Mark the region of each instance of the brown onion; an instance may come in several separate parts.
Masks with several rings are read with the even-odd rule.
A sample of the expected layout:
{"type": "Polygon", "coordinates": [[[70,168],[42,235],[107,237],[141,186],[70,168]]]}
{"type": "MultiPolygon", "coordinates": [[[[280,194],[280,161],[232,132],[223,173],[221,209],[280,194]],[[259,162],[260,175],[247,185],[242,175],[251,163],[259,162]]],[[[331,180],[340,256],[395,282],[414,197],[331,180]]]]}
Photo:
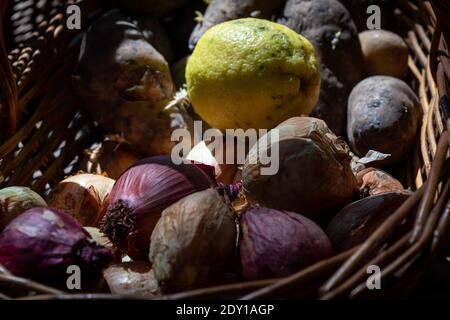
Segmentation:
{"type": "Polygon", "coordinates": [[[279,171],[275,174],[262,176],[261,171],[264,166],[260,160],[260,153],[266,150],[258,150],[258,146],[264,143],[267,145],[267,135],[261,138],[257,145],[251,148],[245,163],[242,174],[244,191],[248,199],[254,203],[269,207],[296,212],[300,212],[309,218],[322,225],[327,223],[335,212],[352,201],[358,192],[356,180],[350,166],[351,159],[347,145],[330,131],[323,120],[307,117],[298,117],[289,119],[282,123],[274,130],[278,130],[279,136],[279,141],[271,141],[267,148],[272,154],[275,147],[279,148],[279,171]]]}
{"type": "Polygon", "coordinates": [[[236,231],[235,216],[226,200],[214,189],[208,189],[203,191],[197,192],[183,198],[163,211],[162,215],[152,234],[149,258],[152,263],[155,276],[161,288],[166,291],[176,291],[199,287],[205,284],[221,271],[233,256],[236,240],[236,231]]]}
{"type": "Polygon", "coordinates": [[[123,144],[121,144],[120,137],[115,138],[111,137],[101,143],[101,144],[93,146],[89,149],[85,150],[86,155],[81,164],[81,170],[88,173],[98,174],[102,174],[106,173],[109,178],[116,179],[127,169],[132,165],[139,161],[141,157],[137,154],[129,149],[123,144]]]}
{"type": "Polygon", "coordinates": [[[38,207],[47,207],[47,204],[41,196],[27,187],[14,186],[10,187],[4,188],[0,190],[0,232],[4,229],[9,222],[23,212],[31,208],[38,207]]]}
{"type": "Polygon", "coordinates": [[[192,164],[174,164],[168,156],[158,156],[142,160],[122,174],[114,185],[109,198],[110,203],[101,225],[101,231],[107,235],[113,243],[121,248],[132,258],[136,260],[142,260],[147,258],[150,244],[150,236],[163,210],[180,199],[192,193],[206,189],[216,184],[204,171],[192,164]]]}
{"type": "Polygon", "coordinates": [[[78,221],[69,215],[50,208],[34,208],[26,211],[10,222],[0,236],[0,264],[17,276],[43,280],[56,279],[67,276],[67,266],[76,265],[81,268],[82,273],[89,274],[99,273],[103,267],[111,261],[111,252],[107,249],[96,244],[78,221]]]}
{"type": "Polygon", "coordinates": [[[360,171],[356,174],[357,181],[359,186],[361,195],[365,196],[370,195],[375,195],[384,193],[397,191],[400,192],[406,191],[401,183],[401,182],[396,179],[384,171],[379,169],[373,168],[367,168],[360,171]]]}
{"type": "Polygon", "coordinates": [[[102,175],[90,174],[78,174],[67,178],[60,182],[51,192],[48,198],[49,206],[66,213],[74,217],[84,226],[93,226],[97,224],[101,218],[104,210],[108,204],[107,200],[115,181],[102,175]]]}
{"type": "Polygon", "coordinates": [[[239,244],[243,279],[250,280],[281,277],[289,275],[323,259],[328,258],[332,253],[330,242],[322,229],[311,220],[297,213],[276,210],[263,207],[256,207],[246,210],[241,216],[240,222],[241,232],[239,244]]]}
{"type": "Polygon", "coordinates": [[[110,289],[111,293],[116,294],[123,294],[137,296],[144,298],[153,298],[160,295],[160,290],[154,275],[151,264],[149,262],[141,261],[131,261],[133,262],[128,262],[111,265],[103,271],[103,275],[110,289]]]}
{"type": "Polygon", "coordinates": [[[332,219],[327,228],[326,232],[334,248],[337,252],[341,252],[351,248],[363,242],[409,197],[409,194],[401,192],[391,192],[368,197],[352,203],[344,208],[332,219]]]}

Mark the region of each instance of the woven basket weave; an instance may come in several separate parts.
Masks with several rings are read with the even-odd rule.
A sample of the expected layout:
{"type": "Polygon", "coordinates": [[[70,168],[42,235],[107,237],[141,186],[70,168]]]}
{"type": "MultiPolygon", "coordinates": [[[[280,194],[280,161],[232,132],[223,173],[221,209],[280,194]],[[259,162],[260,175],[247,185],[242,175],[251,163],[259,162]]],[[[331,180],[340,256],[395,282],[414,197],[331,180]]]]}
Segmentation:
{"type": "MultiPolygon", "coordinates": [[[[415,192],[400,208],[385,221],[367,241],[356,247],[285,278],[236,283],[164,296],[168,299],[232,298],[250,299],[314,297],[324,299],[370,297],[379,298],[406,297],[417,282],[432,257],[448,239],[450,231],[450,162],[448,158],[450,118],[447,94],[450,76],[449,47],[450,42],[450,4],[445,0],[425,1],[417,0],[413,1],[398,0],[397,21],[405,28],[404,37],[410,49],[409,67],[411,85],[420,98],[424,114],[414,153],[402,168],[405,184],[415,192]],[[368,265],[380,265],[383,290],[368,290],[366,283],[368,265]],[[412,229],[398,232],[405,219],[413,220],[412,229]]],[[[44,193],[64,177],[78,170],[83,151],[94,142],[103,140],[103,133],[83,110],[72,91],[70,77],[79,49],[81,32],[64,28],[66,7],[74,3],[80,6],[83,13],[83,29],[103,11],[97,0],[64,1],[2,0],[0,4],[0,136],[0,186],[19,185],[29,186],[40,193],[44,193]]],[[[16,277],[0,268],[0,298],[9,299],[2,289],[14,289],[15,297],[30,299],[131,299],[136,297],[104,294],[70,294],[29,280],[16,277]]]]}

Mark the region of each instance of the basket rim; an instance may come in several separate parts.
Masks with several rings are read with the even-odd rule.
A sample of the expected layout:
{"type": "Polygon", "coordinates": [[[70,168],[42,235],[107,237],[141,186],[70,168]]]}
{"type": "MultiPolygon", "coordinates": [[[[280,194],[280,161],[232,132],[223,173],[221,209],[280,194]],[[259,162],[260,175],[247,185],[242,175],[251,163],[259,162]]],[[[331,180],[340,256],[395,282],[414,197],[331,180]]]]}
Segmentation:
{"type": "MultiPolygon", "coordinates": [[[[375,260],[381,257],[375,254],[389,231],[417,206],[414,228],[391,247],[391,251],[387,250],[381,258],[391,257],[394,262],[389,265],[387,273],[391,274],[401,269],[402,265],[417,261],[417,254],[425,252],[427,257],[439,250],[441,238],[450,233],[450,200],[449,182],[442,181],[443,172],[448,170],[446,162],[450,139],[450,116],[448,99],[449,59],[448,47],[450,30],[446,33],[442,30],[449,30],[449,16],[441,13],[448,6],[444,0],[433,0],[427,1],[415,0],[429,11],[431,20],[435,19],[436,30],[430,43],[430,55],[425,54],[420,42],[423,36],[420,31],[407,35],[414,49],[425,55],[425,66],[420,54],[417,62],[411,59],[409,63],[411,71],[421,83],[422,97],[429,90],[434,91],[432,99],[426,102],[430,111],[425,118],[424,130],[421,139],[430,140],[422,153],[429,154],[428,145],[432,145],[433,157],[428,156],[428,177],[406,202],[362,244],[309,267],[285,278],[252,281],[199,289],[156,297],[156,299],[178,299],[212,297],[218,293],[245,292],[239,295],[241,299],[250,300],[271,297],[288,291],[292,286],[299,285],[327,270],[334,270],[321,287],[318,293],[319,298],[329,299],[347,296],[354,298],[363,293],[364,288],[359,286],[363,268],[367,263],[366,258],[375,256],[375,260]],[[441,133],[439,139],[435,141],[436,132],[427,130],[435,119],[433,112],[439,107],[443,109],[445,129],[441,133]],[[349,289],[354,289],[349,295],[349,289]]],[[[31,299],[143,299],[132,295],[102,294],[86,294],[70,295],[62,291],[30,280],[17,277],[2,271],[0,265],[0,283],[5,282],[40,293],[31,299]]],[[[9,63],[5,65],[5,59],[0,59],[0,87],[6,88],[8,100],[12,104],[10,116],[14,116],[17,111],[20,99],[16,82],[13,77],[14,73],[9,63]]],[[[0,56],[7,56],[5,46],[0,35],[0,56]]],[[[0,6],[0,13],[5,14],[7,1],[1,1],[0,6]]],[[[12,121],[11,130],[15,129],[15,122],[12,121]]],[[[401,3],[408,3],[408,0],[400,0],[401,3]]],[[[0,33],[4,32],[0,23],[0,33]]]]}

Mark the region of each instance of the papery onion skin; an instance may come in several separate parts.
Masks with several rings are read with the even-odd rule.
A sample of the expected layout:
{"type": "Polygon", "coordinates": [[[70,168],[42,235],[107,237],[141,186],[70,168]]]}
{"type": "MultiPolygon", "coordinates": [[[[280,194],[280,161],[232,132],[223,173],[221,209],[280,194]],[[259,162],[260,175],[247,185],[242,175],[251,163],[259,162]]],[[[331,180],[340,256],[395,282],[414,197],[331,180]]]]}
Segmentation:
{"type": "Polygon", "coordinates": [[[236,241],[236,230],[235,215],[226,200],[214,189],[209,189],[186,196],[163,211],[162,215],[151,236],[151,245],[149,253],[149,258],[152,263],[155,276],[162,290],[167,291],[178,291],[196,288],[204,285],[225,268],[226,264],[232,259],[236,241]]]}
{"type": "Polygon", "coordinates": [[[0,232],[4,229],[9,222],[22,213],[27,210],[36,207],[47,207],[47,204],[43,198],[38,194],[27,187],[15,186],[0,189],[0,232]]]}
{"type": "Polygon", "coordinates": [[[395,210],[399,208],[402,203],[407,200],[410,194],[403,192],[391,192],[370,196],[352,203],[343,208],[331,221],[326,229],[326,232],[332,244],[335,251],[340,252],[347,250],[365,241],[395,210]]]}
{"type": "MultiPolygon", "coordinates": [[[[186,159],[198,164],[203,164],[209,167],[213,170],[213,174],[216,181],[222,183],[227,184],[232,183],[235,175],[238,169],[236,151],[238,147],[236,138],[224,136],[221,144],[221,148],[210,150],[210,147],[203,141],[197,144],[189,153],[186,158],[186,159]],[[234,155],[232,163],[226,163],[227,150],[231,150],[234,151],[234,155]]],[[[213,147],[215,147],[214,143],[213,147]]]]}
{"type": "Polygon", "coordinates": [[[111,265],[102,272],[112,294],[125,294],[142,297],[143,298],[153,298],[160,295],[160,289],[153,273],[152,266],[149,262],[141,261],[133,261],[129,262],[124,262],[111,265]]]}
{"type": "Polygon", "coordinates": [[[66,213],[74,217],[84,226],[93,226],[97,225],[101,218],[103,211],[106,207],[109,194],[115,182],[113,179],[97,174],[78,174],[67,178],[62,181],[53,189],[48,198],[49,206],[66,213]]]}
{"type": "Polygon", "coordinates": [[[357,173],[356,176],[361,195],[363,196],[374,195],[391,192],[404,192],[405,190],[401,182],[382,170],[370,167],[362,170],[357,173]]]}
{"type": "Polygon", "coordinates": [[[111,250],[113,250],[113,245],[109,239],[102,233],[101,233],[99,229],[95,227],[84,227],[83,229],[88,232],[94,242],[101,246],[102,246],[111,250]]]}
{"type": "Polygon", "coordinates": [[[215,185],[214,181],[202,170],[193,164],[174,164],[168,156],[157,156],[142,160],[122,174],[116,182],[109,197],[109,205],[107,212],[102,221],[100,230],[108,236],[114,244],[118,246],[134,260],[147,260],[151,234],[160,217],[163,210],[180,199],[192,193],[203,190],[215,185]]]}
{"type": "Polygon", "coordinates": [[[94,227],[83,227],[85,231],[87,231],[91,237],[94,242],[99,246],[105,247],[106,248],[110,250],[113,258],[113,262],[117,263],[121,261],[123,255],[119,248],[113,245],[113,244],[107,236],[101,232],[98,228],[94,227]]]}
{"type": "Polygon", "coordinates": [[[240,223],[241,231],[239,243],[242,275],[245,280],[252,280],[282,277],[290,275],[308,266],[332,255],[331,245],[324,231],[313,221],[297,213],[283,211],[262,207],[253,207],[241,214],[240,223]]]}
{"type": "Polygon", "coordinates": [[[49,208],[34,208],[26,211],[12,221],[0,235],[0,264],[6,268],[15,275],[45,281],[57,279],[61,277],[65,280],[67,267],[71,265],[76,265],[80,267],[82,273],[91,274],[99,273],[103,267],[109,263],[112,259],[110,250],[97,245],[76,219],[65,213],[49,208]]]}
{"type": "MultiPolygon", "coordinates": [[[[324,121],[309,117],[296,117],[287,120],[275,128],[279,134],[279,141],[270,141],[268,148],[274,149],[278,145],[279,153],[279,169],[276,174],[268,175],[262,175],[260,169],[264,167],[259,160],[259,150],[257,145],[251,148],[244,165],[242,175],[244,192],[249,200],[253,203],[268,207],[295,212],[299,212],[322,226],[327,224],[335,212],[352,201],[358,194],[357,182],[350,165],[350,151],[347,145],[330,131],[324,121]]],[[[263,136],[258,145],[265,142],[267,146],[267,136],[263,136]]]]}

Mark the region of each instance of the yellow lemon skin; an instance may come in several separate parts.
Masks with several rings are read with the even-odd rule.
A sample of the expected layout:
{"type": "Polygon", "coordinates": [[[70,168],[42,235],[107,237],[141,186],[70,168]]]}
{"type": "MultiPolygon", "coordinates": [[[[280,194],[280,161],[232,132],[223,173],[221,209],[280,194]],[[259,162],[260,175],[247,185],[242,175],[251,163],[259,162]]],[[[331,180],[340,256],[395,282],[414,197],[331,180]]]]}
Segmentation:
{"type": "Polygon", "coordinates": [[[270,129],[287,119],[296,116],[309,114],[317,101],[320,87],[320,67],[313,46],[307,39],[285,26],[267,20],[252,18],[243,18],[222,23],[211,28],[199,40],[187,64],[186,75],[188,95],[197,114],[212,126],[221,130],[241,128],[270,129]]]}

